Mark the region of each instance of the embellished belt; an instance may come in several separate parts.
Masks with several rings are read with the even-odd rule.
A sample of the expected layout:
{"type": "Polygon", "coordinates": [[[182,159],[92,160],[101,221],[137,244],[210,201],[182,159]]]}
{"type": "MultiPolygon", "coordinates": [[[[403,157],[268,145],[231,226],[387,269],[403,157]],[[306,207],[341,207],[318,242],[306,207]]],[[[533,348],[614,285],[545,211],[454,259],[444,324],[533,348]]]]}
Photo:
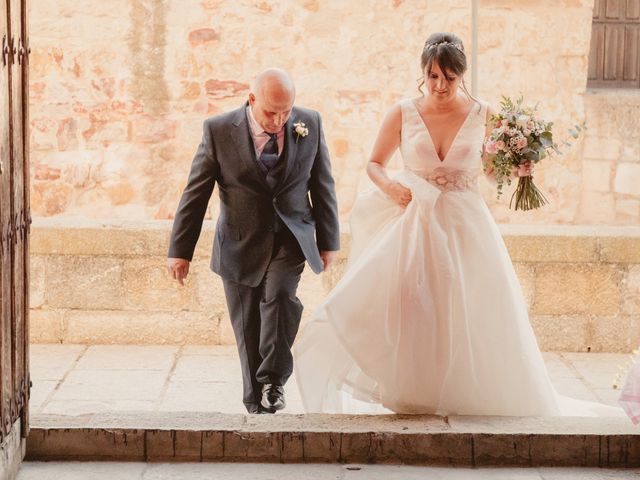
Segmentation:
{"type": "Polygon", "coordinates": [[[438,167],[430,171],[422,170],[411,170],[413,173],[427,181],[442,191],[478,191],[477,181],[478,173],[470,170],[459,170],[442,167],[438,167]]]}

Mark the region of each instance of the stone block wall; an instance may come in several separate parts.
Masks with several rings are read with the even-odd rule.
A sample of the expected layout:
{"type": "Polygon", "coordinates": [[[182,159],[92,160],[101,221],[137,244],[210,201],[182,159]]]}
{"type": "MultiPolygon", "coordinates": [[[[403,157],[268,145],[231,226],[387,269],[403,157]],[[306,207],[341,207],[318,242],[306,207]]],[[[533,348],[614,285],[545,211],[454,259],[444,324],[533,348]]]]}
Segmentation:
{"type": "Polygon", "coordinates": [[[579,219],[596,219],[604,223],[632,224],[637,222],[640,212],[640,90],[589,90],[585,96],[585,107],[588,129],[585,133],[582,193],[580,203],[579,219]]]}
{"type": "MultiPolygon", "coordinates": [[[[425,38],[434,31],[456,31],[471,49],[471,1],[397,0],[345,2],[341,0],[252,0],[241,2],[226,0],[31,0],[30,23],[32,52],[30,78],[32,202],[34,216],[74,218],[140,220],[172,218],[206,117],[240,106],[245,100],[255,73],[268,66],[279,66],[289,70],[298,86],[298,103],[321,111],[332,157],[342,217],[346,219],[358,191],[368,185],[363,169],[383,115],[398,99],[418,94],[419,58],[425,38]]],[[[532,0],[527,2],[481,0],[478,21],[478,95],[496,104],[502,94],[525,96],[530,103],[540,102],[541,114],[556,122],[558,135],[585,118],[585,95],[593,0],[532,0]]],[[[508,211],[508,196],[498,202],[491,187],[485,184],[482,191],[500,223],[640,223],[636,199],[627,197],[629,181],[612,179],[613,194],[602,191],[600,173],[611,159],[610,148],[625,155],[636,155],[629,135],[598,143],[604,152],[593,150],[594,138],[609,138],[609,130],[593,122],[589,139],[580,139],[560,158],[545,162],[535,176],[552,203],[541,211],[525,213],[508,211]],[[582,148],[590,161],[583,167],[582,148]]],[[[620,166],[620,179],[635,178],[634,167],[627,162],[620,166]]],[[[207,216],[215,219],[217,200],[213,199],[207,216]]]]}
{"type": "MultiPolygon", "coordinates": [[[[213,226],[208,222],[201,236],[186,287],[180,287],[165,271],[166,246],[170,231],[170,221],[161,221],[115,226],[96,222],[71,225],[66,220],[37,220],[32,231],[31,254],[31,341],[36,343],[141,344],[228,344],[233,343],[221,282],[208,268],[213,226]]],[[[501,229],[527,299],[531,320],[542,350],[629,352],[640,344],[640,229],[631,227],[587,227],[557,226],[542,234],[532,227],[502,225],[501,229]]],[[[298,294],[305,306],[303,323],[341,275],[349,246],[349,236],[344,233],[340,262],[332,271],[317,277],[306,267],[298,294]]]]}

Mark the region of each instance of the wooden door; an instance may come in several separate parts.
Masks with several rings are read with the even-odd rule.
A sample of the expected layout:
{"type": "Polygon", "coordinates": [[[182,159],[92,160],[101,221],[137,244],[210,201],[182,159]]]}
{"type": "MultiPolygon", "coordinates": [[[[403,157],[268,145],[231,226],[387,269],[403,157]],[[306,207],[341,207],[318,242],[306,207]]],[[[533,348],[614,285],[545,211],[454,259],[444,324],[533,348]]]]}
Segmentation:
{"type": "Polygon", "coordinates": [[[28,372],[28,245],[30,218],[29,211],[28,181],[27,125],[28,48],[26,14],[26,0],[0,0],[0,35],[3,40],[2,59],[0,73],[0,159],[2,166],[0,177],[0,405],[0,436],[3,441],[10,433],[16,421],[20,418],[22,437],[28,434],[28,404],[30,383],[28,372]]]}
{"type": "Polygon", "coordinates": [[[588,87],[640,88],[640,0],[595,0],[594,9],[591,44],[589,60],[588,87]]]}

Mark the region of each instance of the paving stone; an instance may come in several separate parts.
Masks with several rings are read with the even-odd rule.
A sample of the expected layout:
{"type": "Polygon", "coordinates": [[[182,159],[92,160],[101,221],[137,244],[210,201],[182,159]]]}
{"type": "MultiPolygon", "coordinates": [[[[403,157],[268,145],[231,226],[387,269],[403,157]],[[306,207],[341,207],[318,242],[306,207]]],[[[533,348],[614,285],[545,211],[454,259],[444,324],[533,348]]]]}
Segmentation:
{"type": "Polygon", "coordinates": [[[184,464],[172,465],[162,464],[149,466],[144,473],[142,480],[266,480],[340,480],[342,473],[342,467],[333,465],[289,465],[267,464],[222,464],[184,464]]]}
{"type": "Polygon", "coordinates": [[[620,396],[620,390],[614,390],[612,387],[600,389],[600,388],[593,389],[594,394],[596,398],[599,402],[607,404],[615,407],[619,407],[621,405],[617,402],[620,396]]]}
{"type": "Polygon", "coordinates": [[[132,411],[149,412],[154,410],[156,403],[155,401],[141,400],[101,400],[97,399],[91,400],[65,399],[63,400],[50,400],[39,409],[42,414],[63,415],[82,415],[100,413],[111,413],[132,411]]]}
{"type": "Polygon", "coordinates": [[[61,479],[68,480],[141,480],[143,472],[148,466],[142,463],[96,462],[24,462],[18,476],[18,480],[57,480],[61,479]]]}
{"type": "Polygon", "coordinates": [[[429,467],[379,465],[353,465],[351,470],[346,468],[344,480],[543,480],[539,473],[534,469],[495,469],[481,468],[477,469],[429,467]]]}
{"type": "Polygon", "coordinates": [[[242,384],[235,382],[205,382],[194,380],[188,381],[171,381],[158,407],[159,411],[192,411],[215,412],[244,414],[246,410],[242,402],[242,384]]]}
{"type": "Polygon", "coordinates": [[[554,382],[559,393],[574,398],[591,401],[598,401],[592,389],[590,389],[588,384],[586,384],[584,380],[577,378],[565,378],[560,382],[554,382]]]}
{"type": "Polygon", "coordinates": [[[232,356],[230,357],[237,356],[237,347],[234,345],[186,345],[182,347],[181,356],[196,355],[232,356]]]}
{"type": "Polygon", "coordinates": [[[51,400],[96,400],[100,401],[117,400],[154,400],[158,398],[166,381],[166,373],[155,371],[125,370],[74,370],[68,374],[53,396],[51,400]]]}
{"type": "Polygon", "coordinates": [[[453,468],[355,464],[343,465],[319,465],[315,464],[295,465],[267,464],[254,463],[250,464],[200,463],[159,463],[147,464],[135,462],[122,463],[116,462],[24,462],[16,480],[227,480],[436,480],[631,480],[640,479],[640,470],[628,470],[573,468],[475,468],[453,468]]]}
{"type": "Polygon", "coordinates": [[[76,370],[125,370],[168,371],[173,365],[180,347],[174,346],[159,346],[151,345],[147,346],[127,345],[91,345],[84,353],[76,365],[76,370]]]}
{"type": "Polygon", "coordinates": [[[635,480],[640,479],[640,470],[616,470],[594,469],[564,468],[540,468],[538,471],[544,480],[635,480]]]}
{"type": "MultiPolygon", "coordinates": [[[[73,362],[86,347],[75,345],[38,345],[33,347],[31,364],[34,372],[34,383],[37,384],[38,372],[49,372],[39,375],[61,381],[68,369],[74,367],[67,377],[45,404],[41,404],[45,388],[38,392],[37,388],[52,386],[43,384],[34,388],[32,411],[66,414],[97,413],[132,410],[191,411],[218,412],[245,414],[245,408],[241,401],[241,379],[235,347],[218,347],[196,346],[185,347],[177,356],[176,370],[171,378],[160,378],[169,374],[168,366],[176,347],[117,346],[91,347],[75,366],[73,362]],[[120,370],[107,371],[112,367],[124,367],[120,370]]],[[[561,354],[545,352],[545,357],[552,380],[559,392],[579,399],[596,400],[595,391],[610,404],[615,405],[616,391],[605,392],[610,388],[614,371],[627,361],[627,355],[615,354],[561,354]],[[579,378],[582,374],[590,381],[586,384],[579,378]]],[[[304,411],[294,375],[286,386],[287,413],[296,414],[304,411]]]]}
{"type": "Polygon", "coordinates": [[[38,380],[32,379],[33,384],[30,395],[30,400],[29,405],[31,410],[39,411],[48,398],[54,391],[60,381],[54,380],[38,380]]]}
{"type": "Polygon", "coordinates": [[[224,356],[216,355],[182,355],[177,361],[175,370],[172,376],[172,380],[189,380],[227,382],[242,382],[240,361],[237,354],[224,356]]]}
{"type": "Polygon", "coordinates": [[[33,380],[61,380],[66,373],[70,370],[81,355],[88,347],[85,345],[66,345],[44,344],[30,344],[30,375],[33,380]]]}

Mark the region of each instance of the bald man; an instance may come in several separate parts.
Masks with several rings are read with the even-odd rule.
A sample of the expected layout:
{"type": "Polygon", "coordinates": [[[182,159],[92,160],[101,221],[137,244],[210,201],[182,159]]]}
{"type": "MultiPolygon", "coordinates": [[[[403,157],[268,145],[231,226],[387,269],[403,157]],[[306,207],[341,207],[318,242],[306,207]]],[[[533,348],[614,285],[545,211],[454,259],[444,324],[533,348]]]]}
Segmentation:
{"type": "Polygon", "coordinates": [[[298,330],[303,306],[295,294],[306,261],[315,273],[320,273],[334,260],[339,246],[339,232],[335,188],[319,113],[295,105],[295,87],[289,76],[280,69],[270,69],[258,75],[245,104],[238,109],[206,120],[202,139],[192,164],[188,181],[176,213],[171,236],[167,265],[172,276],[181,284],[187,276],[208,203],[216,182],[219,188],[220,210],[214,240],[211,269],[222,277],[228,309],[238,348],[243,376],[243,401],[249,413],[273,413],[285,407],[284,387],[293,370],[291,348],[298,330]]]}

